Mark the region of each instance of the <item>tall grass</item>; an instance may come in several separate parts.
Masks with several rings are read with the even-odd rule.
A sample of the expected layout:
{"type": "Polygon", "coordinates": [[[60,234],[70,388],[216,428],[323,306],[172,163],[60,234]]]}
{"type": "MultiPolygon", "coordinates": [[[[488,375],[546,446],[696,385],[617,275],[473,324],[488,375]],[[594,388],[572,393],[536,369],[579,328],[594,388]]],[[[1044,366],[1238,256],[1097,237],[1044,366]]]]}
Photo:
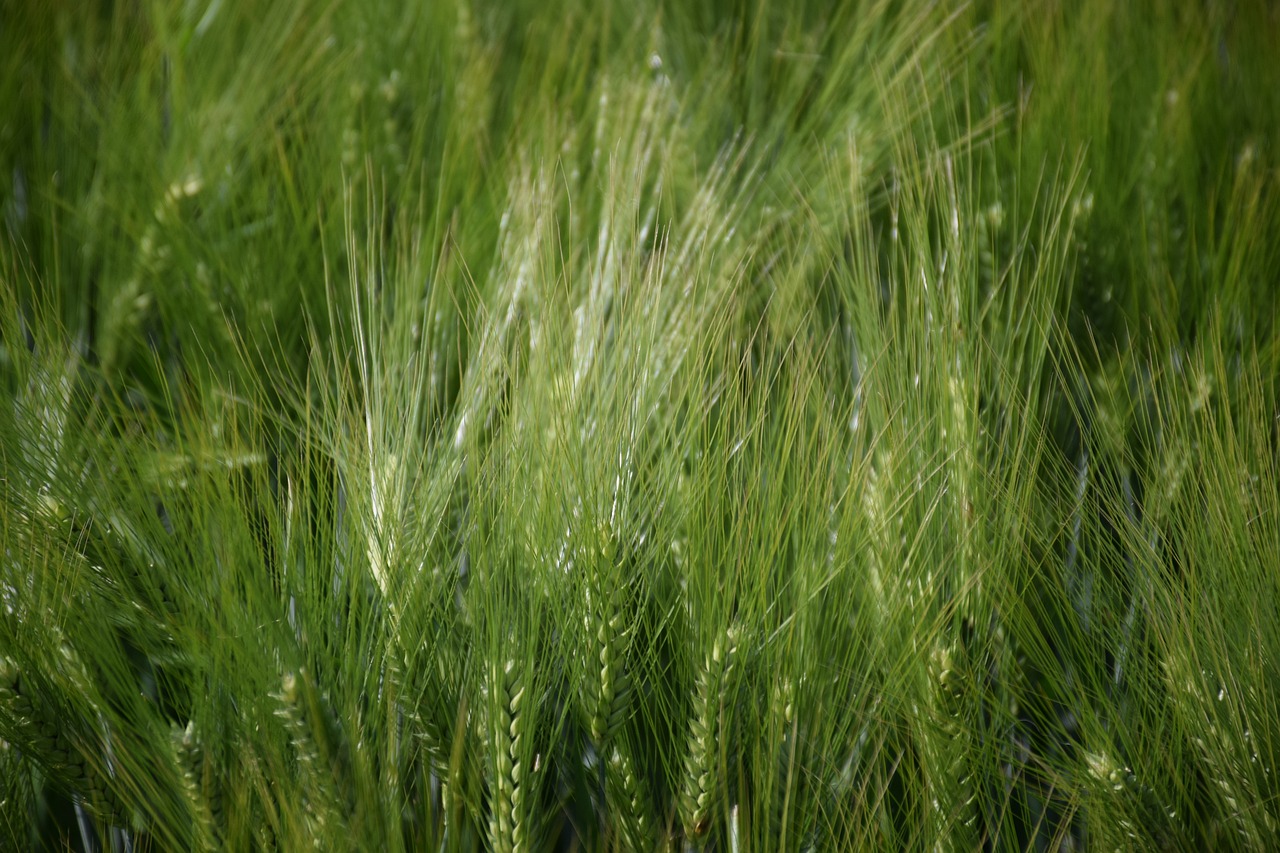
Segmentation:
{"type": "Polygon", "coordinates": [[[219,3],[13,6],[0,25],[0,491],[0,848],[388,850],[1268,849],[1279,845],[1280,400],[1278,151],[1280,18],[1265,3],[848,3],[219,3]]]}

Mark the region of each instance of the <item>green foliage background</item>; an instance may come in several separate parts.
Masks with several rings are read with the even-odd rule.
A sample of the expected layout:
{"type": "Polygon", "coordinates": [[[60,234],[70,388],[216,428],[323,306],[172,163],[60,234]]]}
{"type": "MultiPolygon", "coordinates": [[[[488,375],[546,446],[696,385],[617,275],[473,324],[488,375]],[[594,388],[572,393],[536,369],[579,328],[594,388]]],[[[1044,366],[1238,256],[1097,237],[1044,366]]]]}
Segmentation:
{"type": "Polygon", "coordinates": [[[0,849],[325,849],[413,850],[1273,849],[1280,846],[1280,471],[1280,202],[1280,12],[1257,2],[585,2],[3,2],[0,25],[0,849]]]}

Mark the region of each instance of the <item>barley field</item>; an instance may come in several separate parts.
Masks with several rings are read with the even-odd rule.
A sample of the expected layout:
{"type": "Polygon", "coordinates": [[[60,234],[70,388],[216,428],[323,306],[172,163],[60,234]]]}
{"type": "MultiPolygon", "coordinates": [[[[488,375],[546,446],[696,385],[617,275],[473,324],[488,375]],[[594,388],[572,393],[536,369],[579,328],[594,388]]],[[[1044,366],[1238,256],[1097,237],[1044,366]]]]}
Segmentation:
{"type": "Polygon", "coordinates": [[[171,851],[1067,851],[1280,850],[1280,10],[1264,0],[971,0],[634,0],[121,0],[79,3],[0,0],[0,850],[171,851]]]}

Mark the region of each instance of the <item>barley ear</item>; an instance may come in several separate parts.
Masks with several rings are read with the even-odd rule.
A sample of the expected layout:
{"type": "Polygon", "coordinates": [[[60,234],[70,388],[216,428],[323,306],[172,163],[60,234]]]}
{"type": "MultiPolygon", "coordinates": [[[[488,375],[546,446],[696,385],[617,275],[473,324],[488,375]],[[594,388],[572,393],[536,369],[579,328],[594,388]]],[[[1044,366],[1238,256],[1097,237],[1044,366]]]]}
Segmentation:
{"type": "Polygon", "coordinates": [[[9,658],[0,657],[0,708],[11,719],[18,745],[45,765],[53,779],[78,798],[84,808],[95,816],[110,822],[124,814],[124,809],[95,768],[88,764],[81,749],[68,734],[67,727],[56,722],[56,715],[49,712],[37,698],[24,689],[20,667],[9,658]]]}
{"type": "Polygon", "coordinates": [[[940,838],[947,839],[946,849],[967,849],[978,842],[977,793],[969,758],[962,738],[969,722],[965,719],[966,691],[973,691],[975,686],[967,664],[968,654],[964,647],[951,644],[938,644],[929,660],[932,699],[938,726],[924,741],[925,759],[938,777],[954,781],[954,787],[939,787],[946,795],[939,794],[930,799],[940,838]]]}
{"type": "Polygon", "coordinates": [[[790,677],[783,675],[775,678],[770,694],[768,731],[777,739],[775,755],[777,759],[776,776],[781,797],[776,791],[769,801],[770,825],[775,838],[783,838],[787,816],[786,806],[789,791],[794,787],[794,762],[797,745],[795,719],[795,681],[790,677]]]}
{"type": "Polygon", "coordinates": [[[496,853],[513,853],[530,849],[529,810],[536,805],[530,802],[531,784],[523,753],[527,715],[521,711],[525,701],[527,686],[515,660],[509,658],[502,667],[492,666],[490,670],[490,707],[492,711],[489,736],[494,775],[489,830],[491,846],[496,853]]]}
{"type": "Polygon", "coordinates": [[[642,774],[634,765],[629,746],[621,735],[632,706],[632,684],[628,655],[633,626],[629,611],[630,587],[620,571],[615,538],[607,529],[601,528],[597,553],[603,571],[591,573],[585,592],[583,685],[581,698],[587,730],[598,754],[604,759],[605,796],[611,814],[618,822],[622,838],[630,849],[654,849],[656,824],[647,786],[642,774]]]}
{"type": "Polygon", "coordinates": [[[614,535],[602,528],[599,534],[599,544],[591,555],[600,567],[600,571],[587,573],[588,578],[583,591],[585,601],[581,699],[587,730],[599,753],[608,756],[610,742],[618,735],[630,708],[631,685],[627,658],[631,629],[628,613],[629,588],[620,570],[614,535]]]}
{"type": "Polygon", "coordinates": [[[658,833],[651,796],[642,770],[636,767],[629,748],[620,739],[611,746],[606,768],[606,797],[610,813],[619,824],[620,839],[629,850],[652,850],[656,848],[658,833]]]}
{"type": "Polygon", "coordinates": [[[182,792],[195,817],[193,832],[199,839],[201,849],[210,850],[217,849],[219,836],[219,799],[205,793],[216,784],[206,772],[205,750],[197,737],[194,722],[189,722],[184,728],[174,724],[171,730],[171,739],[182,792]]]}
{"type": "MultiPolygon", "coordinates": [[[[335,764],[326,761],[327,750],[322,753],[322,742],[317,739],[318,726],[325,721],[315,719],[316,711],[324,712],[316,703],[310,702],[304,673],[286,673],[282,679],[281,689],[275,696],[278,702],[276,714],[283,722],[294,750],[304,791],[303,806],[309,829],[314,838],[329,837],[331,832],[345,834],[345,822],[335,781],[335,764]]],[[[321,737],[328,733],[321,731],[321,737]]]]}
{"type": "Polygon", "coordinates": [[[688,838],[698,839],[706,836],[719,787],[716,776],[721,743],[724,736],[723,717],[738,648],[738,630],[731,627],[714,641],[712,650],[707,655],[698,676],[689,733],[686,764],[679,806],[685,833],[688,838]]]}

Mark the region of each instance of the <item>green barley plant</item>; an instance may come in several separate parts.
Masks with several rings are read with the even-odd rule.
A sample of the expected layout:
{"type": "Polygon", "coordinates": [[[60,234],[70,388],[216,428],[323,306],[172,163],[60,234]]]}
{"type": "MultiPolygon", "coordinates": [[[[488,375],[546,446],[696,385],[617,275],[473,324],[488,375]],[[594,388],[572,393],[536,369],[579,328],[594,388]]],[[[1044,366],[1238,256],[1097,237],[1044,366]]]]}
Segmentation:
{"type": "Polygon", "coordinates": [[[1279,17],[1267,2],[684,2],[214,2],[3,5],[0,15],[0,850],[818,851],[823,850],[1268,850],[1280,845],[1280,250],[1279,17]]]}

